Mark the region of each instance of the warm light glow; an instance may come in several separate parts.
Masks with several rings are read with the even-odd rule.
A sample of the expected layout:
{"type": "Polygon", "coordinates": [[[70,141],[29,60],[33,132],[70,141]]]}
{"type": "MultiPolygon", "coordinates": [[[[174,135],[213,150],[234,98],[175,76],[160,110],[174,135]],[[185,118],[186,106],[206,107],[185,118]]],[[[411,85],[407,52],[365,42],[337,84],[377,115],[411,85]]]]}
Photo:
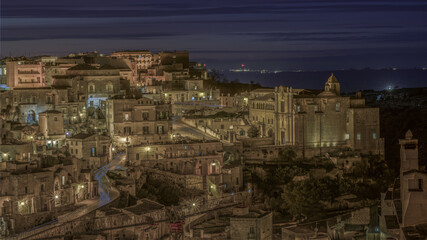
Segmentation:
{"type": "Polygon", "coordinates": [[[84,185],[82,185],[81,188],[84,189],[84,185]]]}
{"type": "Polygon", "coordinates": [[[115,151],[115,148],[113,146],[112,151],[115,151]]]}
{"type": "Polygon", "coordinates": [[[194,204],[193,202],[192,206],[196,206],[195,202],[194,204]]]}
{"type": "Polygon", "coordinates": [[[150,151],[152,149],[150,147],[146,147],[146,151],[150,151]]]}
{"type": "Polygon", "coordinates": [[[46,142],[49,144],[51,144],[53,142],[49,140],[49,141],[46,142]]]}
{"type": "Polygon", "coordinates": [[[212,166],[215,166],[216,165],[215,161],[213,164],[212,162],[212,166]]]}
{"type": "Polygon", "coordinates": [[[23,202],[21,202],[21,206],[25,205],[25,203],[23,202]]]}
{"type": "Polygon", "coordinates": [[[3,156],[6,157],[7,155],[7,153],[4,153],[3,156]]]}
{"type": "Polygon", "coordinates": [[[55,199],[58,199],[60,197],[57,195],[55,195],[55,199]]]}
{"type": "Polygon", "coordinates": [[[29,137],[32,139],[33,139],[33,136],[29,137]]]}

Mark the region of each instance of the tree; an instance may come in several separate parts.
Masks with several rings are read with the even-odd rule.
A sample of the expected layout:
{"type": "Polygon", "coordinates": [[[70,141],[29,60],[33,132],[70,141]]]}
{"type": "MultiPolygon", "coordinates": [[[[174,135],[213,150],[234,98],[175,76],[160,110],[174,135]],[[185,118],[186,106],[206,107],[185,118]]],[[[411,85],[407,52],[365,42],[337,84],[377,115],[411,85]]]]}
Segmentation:
{"type": "Polygon", "coordinates": [[[257,126],[253,125],[248,129],[247,133],[250,138],[255,138],[259,136],[259,128],[257,126]]]}
{"type": "Polygon", "coordinates": [[[291,148],[287,148],[285,149],[281,149],[279,153],[279,156],[280,160],[288,161],[292,161],[295,160],[296,156],[296,155],[295,151],[291,148]]]}

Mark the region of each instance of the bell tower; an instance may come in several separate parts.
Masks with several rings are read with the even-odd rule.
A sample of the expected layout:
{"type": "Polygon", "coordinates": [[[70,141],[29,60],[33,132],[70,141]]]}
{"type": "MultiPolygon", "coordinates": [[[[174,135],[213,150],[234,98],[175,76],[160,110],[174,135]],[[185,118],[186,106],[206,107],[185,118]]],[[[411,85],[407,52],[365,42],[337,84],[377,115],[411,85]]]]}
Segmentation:
{"type": "Polygon", "coordinates": [[[337,79],[334,75],[333,72],[325,84],[325,91],[332,92],[333,92],[339,96],[340,94],[340,84],[337,79]]]}

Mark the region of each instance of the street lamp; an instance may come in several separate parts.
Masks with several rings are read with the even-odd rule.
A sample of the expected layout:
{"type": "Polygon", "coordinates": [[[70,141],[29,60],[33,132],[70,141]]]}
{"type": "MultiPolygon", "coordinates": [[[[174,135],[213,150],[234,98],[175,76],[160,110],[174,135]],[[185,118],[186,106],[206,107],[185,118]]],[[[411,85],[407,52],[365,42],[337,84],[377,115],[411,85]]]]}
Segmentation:
{"type": "Polygon", "coordinates": [[[149,158],[149,151],[152,149],[148,146],[145,148],[146,152],[146,157],[148,161],[149,158]]]}

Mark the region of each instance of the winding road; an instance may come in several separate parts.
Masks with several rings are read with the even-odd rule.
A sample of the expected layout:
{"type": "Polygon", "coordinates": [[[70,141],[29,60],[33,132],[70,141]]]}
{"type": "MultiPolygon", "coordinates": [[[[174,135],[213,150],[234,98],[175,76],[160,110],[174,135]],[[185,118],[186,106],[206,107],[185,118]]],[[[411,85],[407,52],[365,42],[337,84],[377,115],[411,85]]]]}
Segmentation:
{"type": "Polygon", "coordinates": [[[94,176],[98,183],[99,198],[91,201],[86,205],[72,212],[59,216],[57,220],[38,226],[30,230],[20,233],[15,236],[6,239],[24,239],[32,236],[47,230],[57,227],[67,222],[72,221],[93,211],[115,200],[120,196],[120,192],[115,188],[113,186],[106,174],[109,170],[113,170],[119,166],[124,165],[126,158],[124,153],[115,155],[112,161],[108,164],[94,171],[94,176]]]}

